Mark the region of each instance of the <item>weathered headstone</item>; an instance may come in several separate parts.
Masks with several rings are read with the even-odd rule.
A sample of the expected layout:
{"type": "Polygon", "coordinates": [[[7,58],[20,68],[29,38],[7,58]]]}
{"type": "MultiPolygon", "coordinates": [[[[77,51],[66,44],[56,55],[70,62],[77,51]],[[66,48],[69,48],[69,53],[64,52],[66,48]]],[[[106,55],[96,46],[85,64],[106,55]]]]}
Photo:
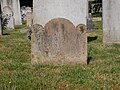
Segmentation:
{"type": "Polygon", "coordinates": [[[2,26],[1,19],[1,15],[0,17],[0,37],[2,34],[2,26]]]}
{"type": "Polygon", "coordinates": [[[2,13],[3,12],[3,8],[6,6],[9,6],[12,10],[12,0],[0,0],[1,8],[2,13]]]}
{"type": "Polygon", "coordinates": [[[31,48],[32,50],[32,63],[49,64],[54,64],[56,65],[61,64],[59,65],[66,64],[87,64],[87,26],[86,28],[87,20],[87,11],[88,9],[87,4],[87,0],[34,0],[33,3],[33,10],[34,24],[32,28],[31,42],[32,46],[31,48]]]}
{"type": "Polygon", "coordinates": [[[32,12],[32,8],[30,7],[26,7],[25,9],[27,14],[27,12],[32,12]]]}
{"type": "Polygon", "coordinates": [[[29,12],[33,13],[32,12],[32,8],[30,7],[22,6],[21,8],[21,12],[22,20],[26,20],[26,14],[29,12]]]}
{"type": "Polygon", "coordinates": [[[12,9],[14,14],[13,18],[14,16],[15,21],[15,25],[21,25],[22,23],[21,15],[20,8],[20,4],[19,0],[12,0],[12,9]]]}
{"type": "Polygon", "coordinates": [[[14,16],[13,14],[14,19],[15,23],[14,21],[15,25],[21,25],[22,24],[21,15],[20,8],[20,4],[19,0],[1,0],[1,8],[3,12],[3,8],[6,6],[8,6],[12,9],[14,16]]]}
{"type": "Polygon", "coordinates": [[[37,24],[32,27],[32,61],[33,63],[50,64],[87,64],[87,33],[87,29],[85,25],[79,25],[76,27],[68,20],[61,18],[57,19],[54,19],[50,21],[43,27],[37,24]]]}
{"type": "Polygon", "coordinates": [[[120,43],[120,9],[119,11],[120,5],[120,0],[103,0],[103,42],[107,44],[108,43],[120,43]]]}
{"type": "Polygon", "coordinates": [[[87,20],[87,22],[88,32],[92,32],[96,30],[95,29],[92,19],[91,13],[89,13],[87,20]]]}
{"type": "Polygon", "coordinates": [[[1,0],[0,2],[1,6],[1,10],[3,13],[3,7],[8,6],[7,1],[8,0],[1,0]]]}
{"type": "Polygon", "coordinates": [[[14,29],[14,22],[12,9],[8,6],[5,6],[3,9],[3,15],[2,13],[3,20],[2,22],[4,23],[2,23],[5,28],[9,28],[14,29]]]}
{"type": "Polygon", "coordinates": [[[25,10],[26,6],[22,6],[20,9],[21,13],[21,17],[23,21],[25,20],[26,12],[25,10]]]}
{"type": "Polygon", "coordinates": [[[33,22],[33,13],[31,12],[27,12],[26,14],[26,18],[27,26],[31,27],[31,26],[33,22]]]}

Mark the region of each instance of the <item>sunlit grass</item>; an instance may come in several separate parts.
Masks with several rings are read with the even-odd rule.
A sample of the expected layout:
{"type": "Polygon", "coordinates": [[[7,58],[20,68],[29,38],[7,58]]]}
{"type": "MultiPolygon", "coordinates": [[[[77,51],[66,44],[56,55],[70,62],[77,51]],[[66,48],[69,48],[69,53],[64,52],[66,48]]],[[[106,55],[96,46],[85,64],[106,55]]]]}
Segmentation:
{"type": "Polygon", "coordinates": [[[88,38],[88,51],[89,63],[87,66],[79,65],[65,66],[60,66],[40,65],[31,65],[30,55],[31,51],[30,41],[25,39],[24,33],[20,33],[20,27],[15,30],[4,30],[4,34],[0,39],[0,90],[120,90],[120,45],[118,44],[108,45],[104,45],[102,42],[102,23],[100,22],[95,22],[96,30],[95,32],[89,33],[88,38]]]}

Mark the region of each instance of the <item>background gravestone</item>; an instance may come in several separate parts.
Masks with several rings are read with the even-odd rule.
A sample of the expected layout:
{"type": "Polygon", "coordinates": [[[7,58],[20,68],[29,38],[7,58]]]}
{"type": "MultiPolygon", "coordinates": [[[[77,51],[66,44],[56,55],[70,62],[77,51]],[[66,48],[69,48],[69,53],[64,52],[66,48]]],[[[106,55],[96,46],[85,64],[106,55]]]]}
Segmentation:
{"type": "Polygon", "coordinates": [[[2,34],[2,26],[1,19],[1,15],[0,17],[0,37],[2,34]]]}
{"type": "Polygon", "coordinates": [[[27,26],[31,27],[30,26],[32,25],[33,21],[33,13],[31,12],[27,12],[26,14],[26,18],[27,26]]]}
{"type": "Polygon", "coordinates": [[[65,18],[69,20],[73,23],[75,24],[73,25],[77,25],[81,23],[86,25],[87,21],[86,19],[88,15],[88,0],[33,0],[33,10],[34,24],[39,24],[44,25],[50,20],[56,18],[65,18]]]}
{"type": "Polygon", "coordinates": [[[50,64],[69,64],[87,64],[87,28],[86,26],[81,24],[76,27],[68,20],[61,18],[57,18],[59,19],[54,19],[50,21],[43,27],[37,24],[32,27],[32,61],[33,63],[50,64]]]}
{"type": "Polygon", "coordinates": [[[3,13],[3,9],[5,6],[9,6],[11,9],[12,7],[11,8],[12,0],[0,0],[1,4],[1,10],[3,13]]]}
{"type": "Polygon", "coordinates": [[[21,8],[21,12],[22,20],[26,20],[26,14],[29,12],[33,13],[32,12],[32,8],[30,7],[22,6],[21,8]]]}
{"type": "Polygon", "coordinates": [[[20,8],[20,4],[19,0],[2,0],[0,1],[1,3],[1,9],[3,13],[3,8],[7,6],[8,6],[12,9],[14,16],[13,14],[14,19],[15,23],[14,21],[15,25],[21,25],[22,24],[21,15],[20,8]]]}
{"type": "Polygon", "coordinates": [[[104,34],[103,38],[103,42],[106,43],[120,43],[120,9],[119,11],[120,5],[120,0],[103,0],[103,36],[104,34]]]}
{"type": "Polygon", "coordinates": [[[12,9],[14,14],[13,18],[14,16],[15,21],[15,25],[22,25],[21,13],[20,8],[20,1],[18,0],[12,0],[12,9]]]}
{"type": "Polygon", "coordinates": [[[3,9],[2,18],[3,16],[3,24],[2,22],[3,26],[3,27],[8,28],[14,29],[14,22],[12,9],[8,6],[5,6],[3,9]]]}

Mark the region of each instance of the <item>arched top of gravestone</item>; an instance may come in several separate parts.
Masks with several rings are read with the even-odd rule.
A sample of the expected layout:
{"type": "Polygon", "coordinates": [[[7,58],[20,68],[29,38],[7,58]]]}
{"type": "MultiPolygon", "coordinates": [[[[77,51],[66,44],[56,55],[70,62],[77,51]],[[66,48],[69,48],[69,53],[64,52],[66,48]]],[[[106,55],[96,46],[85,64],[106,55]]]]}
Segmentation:
{"type": "Polygon", "coordinates": [[[62,25],[62,23],[66,25],[74,26],[75,27],[73,23],[69,20],[64,18],[55,18],[50,20],[44,25],[46,26],[51,23],[51,24],[56,23],[61,23],[62,25]]]}
{"type": "MultiPolygon", "coordinates": [[[[61,27],[60,28],[62,28],[63,29],[64,28],[65,29],[65,27],[64,26],[69,27],[69,29],[68,30],[75,30],[76,27],[76,30],[79,30],[81,33],[87,33],[88,32],[88,27],[85,24],[78,24],[77,26],[74,25],[70,20],[64,18],[54,18],[54,19],[52,19],[45,24],[44,28],[51,27],[53,28],[53,27],[59,27],[57,25],[60,25],[61,24],[61,27]],[[51,24],[52,26],[50,26],[51,24]],[[53,26],[53,27],[52,26],[53,26]]],[[[50,30],[51,30],[51,29],[50,30]]]]}
{"type": "Polygon", "coordinates": [[[32,12],[32,8],[31,7],[27,7],[25,8],[26,12],[32,12]]]}
{"type": "Polygon", "coordinates": [[[70,20],[63,18],[57,18],[53,19],[49,21],[48,20],[48,24],[47,22],[44,27],[47,33],[51,35],[53,34],[56,29],[57,32],[61,32],[62,30],[63,34],[65,32],[66,34],[66,32],[70,34],[70,33],[73,34],[74,34],[75,30],[75,26],[70,20]]]}
{"type": "Polygon", "coordinates": [[[47,46],[46,50],[48,50],[48,54],[51,55],[60,55],[69,54],[69,55],[75,51],[71,50],[71,48],[75,50],[76,49],[75,45],[76,41],[75,43],[77,32],[77,31],[74,24],[68,20],[63,18],[56,18],[51,20],[44,26],[45,32],[45,36],[50,37],[45,39],[47,40],[46,42],[48,46],[47,46]],[[72,46],[71,44],[72,42],[72,46]]]}
{"type": "Polygon", "coordinates": [[[12,12],[12,10],[9,6],[5,6],[4,8],[3,6],[3,12],[12,12]]]}

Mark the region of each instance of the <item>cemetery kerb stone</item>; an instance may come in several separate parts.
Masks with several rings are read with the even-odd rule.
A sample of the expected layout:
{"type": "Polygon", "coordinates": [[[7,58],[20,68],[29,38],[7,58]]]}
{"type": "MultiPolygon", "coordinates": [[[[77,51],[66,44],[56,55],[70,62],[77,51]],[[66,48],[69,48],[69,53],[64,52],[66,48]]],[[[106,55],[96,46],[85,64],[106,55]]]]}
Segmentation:
{"type": "Polygon", "coordinates": [[[32,62],[33,64],[37,63],[44,64],[53,64],[57,65],[70,64],[87,64],[87,26],[86,28],[87,15],[88,7],[87,0],[34,0],[33,3],[33,8],[34,24],[32,27],[31,43],[32,55],[31,54],[32,62]]]}

